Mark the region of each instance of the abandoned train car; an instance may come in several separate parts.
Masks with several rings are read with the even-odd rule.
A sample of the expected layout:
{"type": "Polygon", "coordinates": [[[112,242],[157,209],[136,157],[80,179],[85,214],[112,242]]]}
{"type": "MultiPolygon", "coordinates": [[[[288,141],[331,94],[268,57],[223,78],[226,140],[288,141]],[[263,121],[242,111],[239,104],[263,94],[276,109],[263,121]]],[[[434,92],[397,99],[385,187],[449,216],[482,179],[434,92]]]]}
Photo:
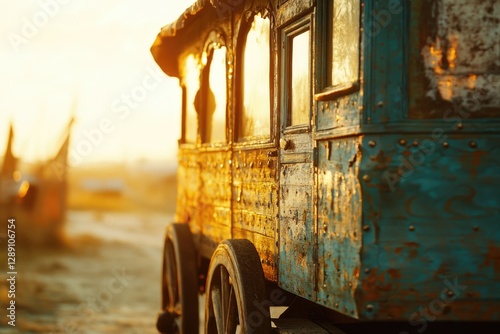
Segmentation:
{"type": "Polygon", "coordinates": [[[159,318],[159,329],[181,333],[197,333],[198,291],[206,292],[205,333],[270,333],[269,313],[259,311],[258,305],[269,305],[271,285],[326,310],[364,321],[395,320],[417,323],[424,318],[422,307],[436,319],[456,321],[500,319],[500,81],[500,2],[493,0],[373,0],[198,0],[176,21],[162,28],[151,50],[156,61],[167,75],[179,78],[182,96],[182,136],[179,141],[176,223],[167,228],[163,269],[163,312],[159,318]]]}

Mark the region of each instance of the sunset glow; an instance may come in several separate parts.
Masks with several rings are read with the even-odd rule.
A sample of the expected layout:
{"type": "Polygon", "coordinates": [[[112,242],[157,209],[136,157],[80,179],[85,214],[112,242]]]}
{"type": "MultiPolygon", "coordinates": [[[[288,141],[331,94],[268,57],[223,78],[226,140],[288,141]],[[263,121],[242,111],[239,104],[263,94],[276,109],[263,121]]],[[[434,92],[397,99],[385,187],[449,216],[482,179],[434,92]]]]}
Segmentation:
{"type": "Polygon", "coordinates": [[[193,0],[164,0],[84,1],[48,0],[15,2],[0,0],[2,7],[7,9],[0,12],[0,69],[2,76],[0,83],[2,100],[0,107],[0,151],[2,156],[7,139],[9,123],[13,123],[15,135],[13,149],[15,155],[26,161],[44,160],[56,153],[70,119],[74,116],[69,160],[71,165],[108,161],[134,161],[140,159],[174,161],[177,141],[180,136],[180,111],[181,97],[178,81],[163,74],[151,57],[149,49],[161,27],[175,20],[193,0]]]}

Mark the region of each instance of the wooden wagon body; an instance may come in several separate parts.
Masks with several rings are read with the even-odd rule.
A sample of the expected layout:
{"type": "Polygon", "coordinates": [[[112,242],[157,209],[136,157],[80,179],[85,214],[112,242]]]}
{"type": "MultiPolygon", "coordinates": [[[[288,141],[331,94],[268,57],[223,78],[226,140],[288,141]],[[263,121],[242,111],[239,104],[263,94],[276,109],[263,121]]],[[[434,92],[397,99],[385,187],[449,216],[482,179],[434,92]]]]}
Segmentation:
{"type": "Polygon", "coordinates": [[[198,0],[175,22],[163,28],[152,48],[154,58],[167,75],[179,78],[183,93],[182,137],[179,142],[178,194],[176,221],[188,224],[193,238],[199,273],[205,275],[206,265],[222,239],[250,239],[257,251],[266,280],[293,294],[353,318],[368,320],[408,320],[417,322],[426,314],[441,320],[498,320],[500,316],[500,99],[500,5],[499,1],[309,0],[198,0]]]}

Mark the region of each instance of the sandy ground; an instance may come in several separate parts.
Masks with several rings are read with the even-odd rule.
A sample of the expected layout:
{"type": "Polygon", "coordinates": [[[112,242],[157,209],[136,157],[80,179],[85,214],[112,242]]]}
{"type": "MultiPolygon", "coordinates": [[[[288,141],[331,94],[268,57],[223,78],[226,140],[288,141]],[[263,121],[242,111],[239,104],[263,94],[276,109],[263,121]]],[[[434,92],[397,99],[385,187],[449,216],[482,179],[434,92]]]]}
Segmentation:
{"type": "MultiPolygon", "coordinates": [[[[112,213],[108,212],[98,214],[88,211],[69,211],[66,227],[67,246],[59,248],[28,250],[18,248],[17,257],[16,308],[16,327],[7,326],[5,306],[8,301],[4,270],[0,271],[0,301],[1,305],[0,334],[31,333],[103,333],[142,334],[157,333],[155,326],[157,313],[160,306],[160,287],[161,265],[164,231],[168,223],[172,221],[172,216],[167,214],[112,213]]],[[[471,330],[476,325],[466,326],[459,324],[452,326],[446,324],[434,330],[427,328],[426,333],[437,333],[452,332],[457,333],[492,332],[471,330]]],[[[374,332],[391,334],[416,333],[415,328],[408,328],[408,323],[394,325],[374,332]]],[[[373,324],[361,327],[344,327],[345,333],[373,333],[373,324]]],[[[200,296],[200,327],[202,327],[204,299],[200,296]]],[[[277,311],[276,316],[284,310],[270,310],[277,311]]]]}
{"type": "MultiPolygon", "coordinates": [[[[66,226],[67,246],[60,249],[17,250],[16,327],[6,326],[5,311],[1,312],[2,316],[0,333],[157,333],[155,329],[156,315],[160,305],[160,274],[164,229],[173,216],[165,214],[95,213],[87,211],[69,211],[66,226]]],[[[5,306],[7,291],[4,283],[0,292],[0,299],[5,306]]],[[[1,279],[5,282],[5,274],[1,273],[1,279]]]]}

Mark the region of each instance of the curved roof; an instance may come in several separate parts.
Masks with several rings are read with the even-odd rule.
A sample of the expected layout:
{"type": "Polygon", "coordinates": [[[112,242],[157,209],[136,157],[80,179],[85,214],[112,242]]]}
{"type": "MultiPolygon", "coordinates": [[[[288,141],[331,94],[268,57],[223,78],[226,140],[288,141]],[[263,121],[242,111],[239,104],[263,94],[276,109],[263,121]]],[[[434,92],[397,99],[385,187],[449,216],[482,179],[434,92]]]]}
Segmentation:
{"type": "Polygon", "coordinates": [[[156,62],[165,73],[170,76],[179,77],[179,72],[177,64],[177,56],[180,48],[178,38],[179,33],[191,22],[196,14],[209,5],[215,7],[214,0],[198,0],[188,7],[177,20],[163,27],[157,36],[150,50],[156,62]]]}

